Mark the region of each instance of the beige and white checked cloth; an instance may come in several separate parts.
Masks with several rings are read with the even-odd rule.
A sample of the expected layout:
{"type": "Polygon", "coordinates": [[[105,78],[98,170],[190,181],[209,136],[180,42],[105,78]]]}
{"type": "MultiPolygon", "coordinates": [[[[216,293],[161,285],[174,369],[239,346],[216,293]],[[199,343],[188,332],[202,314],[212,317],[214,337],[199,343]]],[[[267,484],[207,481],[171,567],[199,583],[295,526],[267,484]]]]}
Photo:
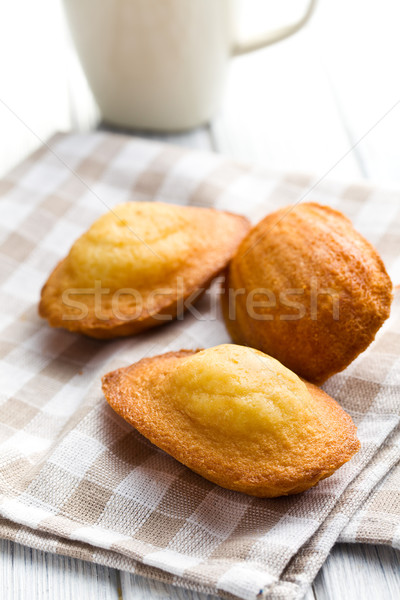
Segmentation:
{"type": "Polygon", "coordinates": [[[67,253],[73,241],[107,208],[127,200],[151,200],[213,207],[246,214],[255,222],[276,208],[304,199],[325,203],[344,212],[379,250],[395,283],[400,282],[400,193],[366,187],[314,182],[312,177],[280,174],[235,163],[221,156],[165,146],[160,143],[101,133],[58,136],[0,181],[0,274],[1,278],[0,347],[1,386],[0,423],[0,536],[43,550],[78,557],[213,594],[254,600],[261,589],[266,598],[301,599],[336,540],[380,542],[400,547],[400,427],[400,299],[396,299],[391,316],[370,348],[342,373],[330,379],[324,388],[354,417],[362,444],[361,452],[332,476],[304,494],[278,499],[258,499],[217,487],[195,474],[145,440],[109,408],[101,392],[100,376],[111,369],[166,351],[210,346],[230,341],[217,308],[218,285],[197,304],[198,313],[133,338],[108,342],[96,341],[61,330],[52,329],[36,315],[40,289],[56,262],[67,253]]]}

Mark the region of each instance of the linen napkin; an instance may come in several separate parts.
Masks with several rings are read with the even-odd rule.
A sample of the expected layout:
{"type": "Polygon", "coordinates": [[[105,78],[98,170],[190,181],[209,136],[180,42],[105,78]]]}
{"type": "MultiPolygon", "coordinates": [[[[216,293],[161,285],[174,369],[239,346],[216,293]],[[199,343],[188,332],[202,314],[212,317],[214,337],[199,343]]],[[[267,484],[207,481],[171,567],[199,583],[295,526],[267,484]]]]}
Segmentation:
{"type": "Polygon", "coordinates": [[[394,490],[399,479],[400,437],[400,303],[397,297],[391,315],[374,342],[346,371],[331,378],[324,387],[354,417],[362,447],[359,453],[331,477],[304,494],[276,499],[259,499],[223,489],[198,476],[144,439],[108,407],[101,392],[100,376],[107,371],[165,351],[210,346],[230,341],[218,309],[218,281],[185,318],[128,339],[103,342],[49,327],[36,313],[40,289],[58,260],[67,253],[72,243],[100,214],[120,202],[150,200],[212,207],[245,214],[255,222],[278,207],[303,200],[317,201],[343,211],[380,252],[396,284],[400,278],[400,192],[314,180],[306,175],[278,173],[234,162],[219,155],[195,152],[126,136],[98,132],[89,134],[58,135],[0,181],[1,204],[0,241],[1,312],[0,317],[0,366],[2,373],[0,402],[0,536],[41,549],[97,562],[209,593],[252,600],[260,594],[266,598],[300,599],[336,540],[381,542],[396,546],[399,542],[400,495],[394,490]]]}

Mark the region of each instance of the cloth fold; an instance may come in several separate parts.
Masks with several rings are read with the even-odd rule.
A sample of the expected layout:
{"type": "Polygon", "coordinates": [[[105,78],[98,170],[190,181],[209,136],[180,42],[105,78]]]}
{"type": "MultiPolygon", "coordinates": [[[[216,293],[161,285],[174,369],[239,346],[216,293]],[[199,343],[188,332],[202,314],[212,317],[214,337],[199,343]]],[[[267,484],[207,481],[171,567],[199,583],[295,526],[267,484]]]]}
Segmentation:
{"type": "Polygon", "coordinates": [[[134,338],[105,343],[51,328],[37,316],[37,303],[41,287],[55,264],[67,253],[73,241],[106,209],[128,200],[151,200],[212,207],[245,214],[255,222],[275,209],[303,199],[324,203],[343,211],[380,252],[395,283],[400,279],[400,192],[380,190],[368,186],[318,182],[305,175],[279,173],[236,163],[219,155],[191,151],[126,136],[100,133],[58,135],[0,182],[2,218],[0,225],[0,270],[1,282],[0,347],[2,378],[0,413],[0,536],[40,549],[90,560],[209,593],[252,600],[261,592],[267,598],[301,599],[336,539],[399,545],[400,480],[400,301],[396,297],[391,316],[373,343],[347,370],[331,378],[324,387],[353,416],[363,446],[358,454],[331,477],[304,494],[279,499],[257,499],[217,487],[187,469],[139,435],[108,407],[101,392],[100,376],[107,371],[165,351],[212,346],[229,341],[218,307],[219,282],[196,304],[197,312],[134,338]]]}

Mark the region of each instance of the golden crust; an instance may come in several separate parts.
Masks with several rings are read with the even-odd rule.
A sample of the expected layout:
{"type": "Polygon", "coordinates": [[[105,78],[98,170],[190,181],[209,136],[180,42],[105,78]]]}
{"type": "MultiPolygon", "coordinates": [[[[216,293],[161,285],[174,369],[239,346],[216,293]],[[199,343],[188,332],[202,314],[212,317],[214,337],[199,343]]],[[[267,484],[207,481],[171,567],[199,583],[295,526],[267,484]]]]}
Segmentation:
{"type": "MultiPolygon", "coordinates": [[[[252,410],[251,401],[244,395],[244,402],[250,402],[250,408],[244,404],[244,431],[239,430],[243,423],[240,412],[233,427],[216,427],[214,422],[206,421],[191,410],[191,399],[187,399],[187,405],[177,402],[175,396],[179,396],[181,389],[170,387],[176,373],[180,382],[189,364],[189,357],[214,350],[229,355],[231,346],[238,353],[258,351],[233,345],[227,345],[204,351],[183,350],[145,359],[133,365],[108,373],[102,378],[104,394],[111,407],[150,441],[205,478],[223,487],[261,497],[274,497],[302,492],[317,484],[320,480],[329,476],[356,453],[360,446],[352,420],[334,400],[317,387],[300,379],[280,365],[278,380],[287,377],[288,388],[294,386],[304,398],[292,396],[295,406],[290,406],[290,400],[284,400],[283,409],[287,414],[277,412],[278,397],[272,403],[275,381],[271,378],[272,392],[265,388],[261,401],[256,395],[256,410],[267,411],[267,421],[246,423],[246,409],[252,410]],[[276,417],[279,425],[270,427],[276,417]],[[235,425],[240,427],[235,434],[235,425]]],[[[203,406],[206,420],[211,403],[219,402],[220,382],[214,382],[218,392],[206,398],[206,404],[202,405],[206,388],[199,389],[195,407],[203,406]]],[[[189,371],[190,380],[196,380],[196,375],[189,371]]],[[[227,411],[228,424],[233,411],[227,411]]],[[[274,359],[261,355],[267,359],[279,365],[274,359]]],[[[229,380],[235,380],[234,372],[229,380]]]]}
{"type": "Polygon", "coordinates": [[[212,279],[225,268],[250,226],[246,217],[207,208],[173,206],[161,203],[131,203],[117,207],[99,219],[72,247],[68,256],[57,265],[42,290],[39,311],[40,315],[48,320],[51,326],[81,332],[92,337],[104,339],[131,335],[172,320],[185,309],[185,300],[208,287],[212,279]]]}
{"type": "Polygon", "coordinates": [[[287,207],[267,216],[248,233],[228,267],[222,303],[224,318],[232,339],[237,343],[253,346],[276,358],[293,371],[308,380],[318,384],[347,367],[373,340],[377,331],[389,316],[392,297],[392,285],[381,258],[371,244],[358,233],[347,218],[336,210],[313,203],[305,203],[291,207],[287,207]],[[252,292],[260,303],[250,316],[246,300],[252,292]],[[244,290],[232,300],[234,290],[244,290]],[[268,290],[258,295],[254,293],[256,289],[268,290]],[[229,315],[229,292],[232,298],[229,315]]]}

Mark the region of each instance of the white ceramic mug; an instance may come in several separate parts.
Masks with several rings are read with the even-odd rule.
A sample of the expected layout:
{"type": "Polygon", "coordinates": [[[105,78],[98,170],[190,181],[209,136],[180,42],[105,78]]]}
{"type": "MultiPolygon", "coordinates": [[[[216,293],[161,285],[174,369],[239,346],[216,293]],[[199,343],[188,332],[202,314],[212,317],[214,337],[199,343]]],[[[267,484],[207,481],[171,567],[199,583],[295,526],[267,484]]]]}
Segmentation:
{"type": "Polygon", "coordinates": [[[218,106],[229,58],[233,54],[249,52],[280,40],[297,31],[310,17],[316,0],[311,0],[306,12],[300,20],[281,29],[270,32],[257,38],[238,43],[234,38],[234,0],[64,0],[67,17],[82,65],[105,122],[122,127],[167,131],[177,131],[191,128],[208,121],[218,106]]]}

